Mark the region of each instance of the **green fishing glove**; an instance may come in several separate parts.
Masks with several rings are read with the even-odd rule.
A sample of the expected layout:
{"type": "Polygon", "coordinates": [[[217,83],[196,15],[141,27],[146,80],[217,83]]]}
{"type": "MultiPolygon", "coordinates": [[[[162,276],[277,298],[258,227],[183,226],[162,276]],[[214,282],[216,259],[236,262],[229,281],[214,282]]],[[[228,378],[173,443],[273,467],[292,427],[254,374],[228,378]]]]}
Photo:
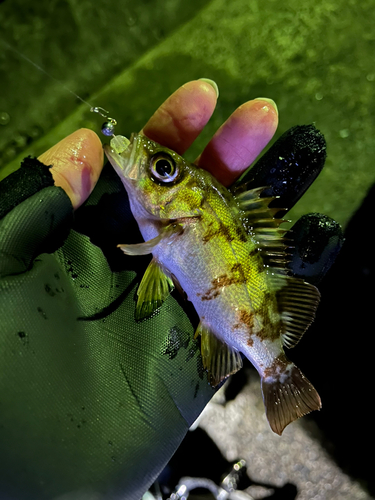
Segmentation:
{"type": "MultiPolygon", "coordinates": [[[[129,208],[126,192],[110,165],[106,165],[92,194],[74,214],[70,199],[60,187],[56,187],[48,169],[36,160],[26,160],[21,169],[0,183],[0,496],[4,500],[92,500],[139,499],[167,463],[189,428],[214,393],[202,368],[198,340],[193,339],[197,319],[191,308],[175,291],[151,318],[138,322],[134,320],[136,288],[151,257],[128,257],[116,248],[116,244],[140,242],[141,238],[129,208]]],[[[298,232],[303,241],[318,234],[320,242],[324,241],[324,259],[321,248],[310,244],[304,264],[318,280],[329,266],[340,245],[341,234],[337,225],[314,225],[308,217],[298,232]]],[[[313,128],[308,128],[296,142],[296,129],[286,143],[273,146],[276,159],[278,148],[282,147],[297,159],[289,162],[289,169],[296,168],[299,153],[304,154],[305,175],[287,185],[296,193],[302,193],[316,176],[324,163],[325,151],[318,153],[308,144],[313,128]]],[[[262,175],[272,179],[275,162],[263,166],[256,175],[264,186],[262,175]]],[[[279,191],[281,206],[289,208],[287,192],[279,191]]],[[[295,251],[296,267],[300,266],[298,247],[295,251]]]]}
{"type": "MultiPolygon", "coordinates": [[[[0,230],[1,257],[0,306],[0,450],[0,498],[3,492],[14,498],[50,499],[63,492],[79,491],[78,500],[84,492],[100,492],[106,498],[116,498],[126,492],[126,498],[139,498],[174,452],[187,430],[213,394],[201,367],[199,350],[193,338],[194,328],[175,299],[170,297],[161,311],[148,321],[134,322],[134,296],[138,280],[148,260],[126,258],[116,247],[116,242],[131,241],[137,234],[136,225],[131,216],[120,181],[108,166],[87,203],[78,211],[72,228],[72,204],[62,189],[52,186],[44,187],[11,210],[1,221],[0,230]]],[[[35,175],[43,168],[37,164],[35,175]]]]}

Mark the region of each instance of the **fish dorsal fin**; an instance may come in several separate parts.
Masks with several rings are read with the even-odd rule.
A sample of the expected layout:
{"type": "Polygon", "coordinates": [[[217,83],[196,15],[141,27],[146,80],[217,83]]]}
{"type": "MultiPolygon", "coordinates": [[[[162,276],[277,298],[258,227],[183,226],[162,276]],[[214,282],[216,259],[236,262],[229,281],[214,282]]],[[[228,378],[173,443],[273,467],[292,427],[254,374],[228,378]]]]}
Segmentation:
{"type": "Polygon", "coordinates": [[[277,276],[272,279],[274,287],[277,289],[276,295],[281,317],[283,328],[281,335],[282,343],[288,348],[292,348],[299,342],[303,335],[314,319],[320,298],[320,293],[316,287],[299,278],[288,277],[278,278],[277,276]]]}
{"type": "Polygon", "coordinates": [[[235,349],[230,347],[217,338],[210,330],[207,326],[200,322],[195,334],[195,338],[201,335],[201,350],[203,366],[208,371],[208,379],[211,386],[215,387],[230,375],[238,371],[242,366],[242,358],[240,353],[235,349]]]}
{"type": "Polygon", "coordinates": [[[290,255],[287,250],[291,248],[292,242],[291,238],[286,238],[285,235],[288,231],[280,228],[281,223],[288,221],[278,218],[274,216],[285,209],[279,208],[270,208],[269,204],[277,198],[276,196],[266,197],[260,197],[261,193],[269,187],[261,187],[237,193],[239,188],[235,190],[234,197],[239,207],[243,214],[243,221],[249,233],[257,242],[263,261],[266,266],[274,268],[275,271],[281,274],[285,271],[286,264],[290,261],[290,255]]]}
{"type": "Polygon", "coordinates": [[[289,231],[280,229],[280,225],[286,220],[273,217],[283,209],[277,208],[269,208],[269,204],[278,197],[261,197],[262,192],[269,187],[262,187],[241,192],[238,187],[234,195],[240,209],[244,215],[244,219],[250,233],[258,244],[264,264],[270,269],[268,273],[271,286],[276,293],[283,326],[281,337],[284,345],[289,348],[295,347],[313,320],[320,298],[317,288],[301,279],[287,276],[287,271],[286,267],[290,260],[290,252],[293,242],[290,238],[284,235],[289,231]]]}
{"type": "Polygon", "coordinates": [[[138,288],[137,295],[138,297],[135,314],[135,319],[140,320],[150,316],[155,310],[159,308],[170,293],[173,290],[174,286],[172,279],[164,273],[155,259],[152,259],[146,270],[138,288]]]}

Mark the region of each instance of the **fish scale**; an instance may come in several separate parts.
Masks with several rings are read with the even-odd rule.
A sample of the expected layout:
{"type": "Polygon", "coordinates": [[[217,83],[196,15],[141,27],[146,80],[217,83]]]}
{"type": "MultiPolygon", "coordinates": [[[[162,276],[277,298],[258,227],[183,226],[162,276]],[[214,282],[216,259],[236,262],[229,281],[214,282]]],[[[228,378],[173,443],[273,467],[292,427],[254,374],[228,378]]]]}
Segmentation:
{"type": "Polygon", "coordinates": [[[182,289],[193,304],[201,320],[194,337],[200,337],[203,366],[207,371],[209,384],[216,386],[242,367],[242,354],[250,360],[259,372],[267,417],[273,431],[280,434],[291,421],[321,407],[320,396],[299,369],[287,359],[282,346],[294,347],[314,318],[320,295],[316,288],[300,279],[288,277],[285,271],[290,243],[279,228],[281,221],[273,217],[275,212],[267,207],[274,198],[261,198],[262,188],[246,190],[246,185],[232,193],[220,184],[211,174],[189,163],[176,153],[138,134],[133,134],[130,141],[117,135],[111,146],[105,146],[105,152],[122,181],[129,197],[131,209],[146,242],[134,245],[120,244],[120,248],[128,255],[153,254],[153,258],[139,286],[135,316],[137,320],[147,318],[161,305],[176,284],[182,289]]]}
{"type": "Polygon", "coordinates": [[[254,326],[251,333],[242,312],[258,310],[267,291],[264,266],[259,273],[258,259],[247,258],[257,247],[256,243],[246,236],[244,228],[241,224],[234,225],[230,212],[237,208],[234,203],[217,213],[208,193],[207,199],[201,208],[202,214],[199,219],[188,224],[184,233],[174,241],[167,251],[161,246],[155,248],[153,254],[163,267],[175,275],[202,320],[215,331],[216,335],[225,341],[221,333],[224,311],[227,336],[230,336],[230,342],[240,350],[240,342],[247,342],[251,334],[256,334],[258,320],[254,319],[254,326]],[[264,293],[259,293],[262,287],[264,293]]]}

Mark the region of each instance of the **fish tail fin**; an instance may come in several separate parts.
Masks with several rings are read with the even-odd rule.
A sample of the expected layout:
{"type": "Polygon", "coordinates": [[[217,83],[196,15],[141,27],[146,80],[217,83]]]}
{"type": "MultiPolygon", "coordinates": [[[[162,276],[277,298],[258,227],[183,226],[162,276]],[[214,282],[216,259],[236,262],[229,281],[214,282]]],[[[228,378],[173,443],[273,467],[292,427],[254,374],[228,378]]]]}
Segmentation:
{"type": "Polygon", "coordinates": [[[321,409],[321,401],[319,395],[313,386],[297,367],[292,363],[288,363],[284,370],[280,370],[272,376],[263,377],[261,385],[267,418],[271,428],[276,433],[281,435],[284,429],[288,424],[301,417],[313,411],[321,409]]]}

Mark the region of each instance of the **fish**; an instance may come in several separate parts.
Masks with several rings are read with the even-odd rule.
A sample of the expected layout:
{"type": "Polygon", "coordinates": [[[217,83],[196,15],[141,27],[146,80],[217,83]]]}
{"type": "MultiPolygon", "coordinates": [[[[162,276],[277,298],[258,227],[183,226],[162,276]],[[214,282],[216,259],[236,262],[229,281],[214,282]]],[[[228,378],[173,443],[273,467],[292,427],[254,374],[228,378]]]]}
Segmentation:
{"type": "Polygon", "coordinates": [[[119,248],[127,255],[141,255],[152,254],[152,259],[145,272],[138,287],[135,320],[142,320],[153,314],[163,303],[175,286],[183,290],[199,316],[200,321],[195,333],[195,338],[200,337],[202,362],[211,385],[216,387],[243,366],[243,356],[249,359],[260,375],[262,394],[267,418],[272,431],[280,435],[288,424],[308,413],[321,408],[321,402],[318,392],[295,364],[287,358],[283,347],[292,348],[297,344],[313,320],[320,298],[317,288],[300,278],[290,276],[286,268],[290,254],[291,242],[280,225],[284,220],[273,217],[281,210],[268,207],[275,197],[261,196],[266,187],[247,189],[246,185],[228,189],[223,186],[207,171],[189,162],[175,152],[135,132],[129,139],[119,135],[113,137],[110,143],[104,146],[105,153],[121,180],[127,192],[132,213],[138,224],[144,242],[136,244],[118,244],[119,248]]]}

